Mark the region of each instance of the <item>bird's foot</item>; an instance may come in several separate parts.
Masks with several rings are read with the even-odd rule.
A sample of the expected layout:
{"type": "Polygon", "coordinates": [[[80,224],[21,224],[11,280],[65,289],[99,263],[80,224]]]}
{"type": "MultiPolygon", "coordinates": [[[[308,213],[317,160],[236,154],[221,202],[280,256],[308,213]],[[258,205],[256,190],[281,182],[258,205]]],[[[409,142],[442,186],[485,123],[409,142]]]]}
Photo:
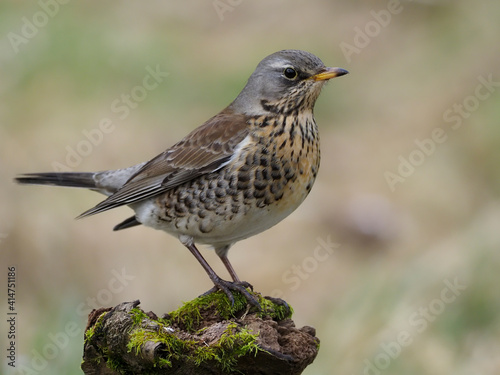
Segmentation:
{"type": "Polygon", "coordinates": [[[232,282],[218,278],[215,280],[211,280],[214,282],[215,286],[211,289],[202,295],[207,295],[220,290],[224,292],[228,298],[232,306],[234,306],[234,300],[233,291],[240,292],[245,298],[249,304],[255,307],[260,311],[261,307],[256,297],[249,293],[247,289],[248,288],[253,291],[253,286],[249,283],[244,281],[242,282],[232,282]]]}

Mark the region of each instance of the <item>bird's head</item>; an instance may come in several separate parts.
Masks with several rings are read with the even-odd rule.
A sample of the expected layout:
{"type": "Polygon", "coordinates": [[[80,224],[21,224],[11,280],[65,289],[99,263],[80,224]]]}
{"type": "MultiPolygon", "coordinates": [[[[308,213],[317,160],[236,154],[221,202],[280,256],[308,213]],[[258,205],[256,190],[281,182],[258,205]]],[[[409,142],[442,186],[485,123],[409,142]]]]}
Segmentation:
{"type": "Polygon", "coordinates": [[[263,59],[258,65],[250,77],[245,87],[229,107],[237,112],[252,115],[260,115],[268,113],[287,114],[304,110],[312,110],[324,83],[330,79],[347,74],[346,69],[326,67],[320,59],[311,53],[299,50],[283,50],[270,55],[263,59]]]}

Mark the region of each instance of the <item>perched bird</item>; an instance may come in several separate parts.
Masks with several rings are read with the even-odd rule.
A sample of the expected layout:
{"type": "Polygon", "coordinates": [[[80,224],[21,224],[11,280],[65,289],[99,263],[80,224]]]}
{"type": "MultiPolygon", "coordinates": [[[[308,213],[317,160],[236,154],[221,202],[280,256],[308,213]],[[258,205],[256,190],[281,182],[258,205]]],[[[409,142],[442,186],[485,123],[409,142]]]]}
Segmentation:
{"type": "Polygon", "coordinates": [[[307,196],[315,180],[320,162],[319,134],[312,110],[323,86],[329,79],[347,74],[345,69],[326,67],[319,58],[308,52],[297,50],[282,50],[266,57],[258,65],[241,92],[231,104],[171,147],[151,160],[128,168],[90,173],[56,172],[23,174],[15,179],[20,183],[88,188],[106,194],[108,198],[77,217],[82,218],[127,204],[136,214],[115,226],[114,231],[142,224],[174,235],[189,249],[207,273],[217,289],[224,291],[230,300],[234,301],[232,291],[240,291],[251,304],[258,305],[257,301],[246,289],[251,284],[240,281],[227,256],[229,248],[238,241],[259,233],[275,225],[295,210],[307,196]],[[196,247],[194,243],[209,244],[214,248],[232,278],[231,282],[220,278],[209,265],[196,247]]]}

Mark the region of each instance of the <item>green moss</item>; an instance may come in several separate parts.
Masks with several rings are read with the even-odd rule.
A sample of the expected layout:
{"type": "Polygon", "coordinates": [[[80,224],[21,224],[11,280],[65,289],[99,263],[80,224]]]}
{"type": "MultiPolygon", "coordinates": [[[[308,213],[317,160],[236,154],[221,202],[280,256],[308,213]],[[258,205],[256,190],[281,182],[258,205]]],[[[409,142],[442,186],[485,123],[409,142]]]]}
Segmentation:
{"type": "MultiPolygon", "coordinates": [[[[124,366],[119,360],[114,358],[109,355],[107,348],[100,348],[95,348],[100,351],[101,355],[95,358],[95,362],[100,363],[102,359],[106,361],[106,366],[111,369],[115,371],[120,373],[124,373],[124,366]]],[[[105,311],[98,318],[95,324],[91,327],[85,332],[85,343],[91,343],[95,345],[96,340],[97,336],[101,334],[100,330],[102,326],[104,321],[104,316],[109,312],[105,311]]]]}
{"type": "Polygon", "coordinates": [[[281,304],[277,304],[265,298],[258,294],[260,304],[262,308],[261,312],[257,313],[259,317],[269,316],[273,319],[279,321],[292,317],[293,313],[293,308],[290,306],[286,306],[281,304]]]}
{"type": "MultiPolygon", "coordinates": [[[[201,296],[192,301],[186,303],[177,310],[170,313],[168,321],[178,324],[188,331],[193,332],[194,328],[198,325],[202,316],[201,311],[212,310],[222,319],[227,320],[235,317],[238,312],[244,312],[247,307],[247,301],[243,295],[237,292],[233,294],[234,298],[234,304],[232,305],[223,291],[219,291],[207,295],[201,296]]],[[[293,310],[282,305],[278,305],[256,293],[249,291],[254,296],[255,296],[262,308],[257,314],[260,317],[269,316],[274,319],[279,321],[292,316],[293,310]]]]}
{"type": "Polygon", "coordinates": [[[103,312],[98,318],[95,324],[91,327],[85,332],[85,337],[84,342],[86,342],[90,341],[102,325],[104,316],[105,316],[107,312],[103,312]]]}
{"type": "MultiPolygon", "coordinates": [[[[155,365],[155,367],[171,367],[175,360],[192,362],[197,366],[214,361],[224,373],[234,371],[239,358],[249,355],[254,355],[263,350],[257,344],[258,334],[247,328],[239,326],[235,321],[229,323],[218,341],[207,346],[205,342],[190,340],[181,340],[166,328],[173,326],[177,326],[196,335],[202,335],[207,327],[195,329],[200,323],[203,316],[214,316],[214,321],[223,321],[248,313],[246,300],[240,293],[235,293],[235,302],[232,306],[223,292],[216,292],[196,299],[186,303],[177,310],[169,314],[167,318],[154,320],[154,328],[144,328],[141,324],[145,318],[151,321],[140,309],[136,308],[130,311],[134,325],[130,332],[128,351],[140,355],[143,346],[147,341],[160,342],[164,345],[162,356],[155,365]]],[[[292,315],[292,310],[276,304],[255,293],[254,294],[263,309],[256,314],[261,317],[270,316],[274,319],[281,320],[292,315]]]]}
{"type": "MultiPolygon", "coordinates": [[[[210,361],[216,361],[224,372],[229,372],[233,371],[238,359],[249,354],[257,355],[258,351],[262,350],[257,344],[257,334],[246,328],[240,328],[236,323],[232,322],[227,327],[218,342],[208,346],[203,343],[192,341],[183,341],[167,331],[162,323],[159,323],[159,328],[156,332],[140,328],[135,329],[131,334],[128,346],[129,351],[133,351],[136,355],[140,355],[142,347],[147,341],[160,342],[166,346],[163,350],[164,356],[154,365],[161,368],[164,367],[172,367],[172,361],[178,360],[191,361],[197,366],[210,361]]],[[[120,367],[118,366],[110,367],[108,359],[108,367],[115,369],[120,367]]]]}
{"type": "Polygon", "coordinates": [[[134,351],[136,355],[140,355],[141,350],[144,343],[149,341],[156,342],[161,342],[165,347],[162,351],[166,354],[156,365],[163,367],[172,367],[172,360],[179,360],[184,353],[189,352],[194,344],[192,341],[184,341],[179,339],[174,335],[168,332],[163,324],[159,323],[158,331],[153,331],[140,328],[134,329],[131,333],[129,342],[127,346],[129,352],[134,351]]]}
{"type": "Polygon", "coordinates": [[[173,322],[183,326],[184,329],[190,332],[194,331],[194,327],[198,325],[202,317],[201,311],[212,310],[223,319],[227,320],[234,316],[235,313],[245,309],[247,305],[246,299],[239,293],[234,293],[234,303],[232,306],[226,295],[221,291],[202,296],[201,296],[191,301],[187,302],[177,310],[170,313],[168,318],[173,322]]]}
{"type": "Polygon", "coordinates": [[[120,373],[120,374],[124,373],[123,365],[120,361],[115,359],[111,357],[109,357],[106,362],[106,366],[111,369],[115,371],[120,373]]]}
{"type": "Polygon", "coordinates": [[[135,326],[136,325],[140,325],[143,319],[150,319],[142,310],[136,307],[131,310],[130,310],[129,314],[132,316],[132,320],[135,326]]]}
{"type": "Polygon", "coordinates": [[[219,364],[223,371],[228,372],[233,372],[239,358],[251,354],[256,355],[260,351],[264,351],[257,344],[257,340],[258,334],[253,333],[250,329],[238,327],[237,323],[231,322],[228,326],[217,343],[209,347],[205,346],[199,346],[193,351],[192,359],[196,365],[200,365],[205,362],[210,361],[215,361],[219,364]]]}
{"type": "Polygon", "coordinates": [[[258,351],[262,349],[256,344],[258,335],[253,333],[250,329],[244,328],[239,328],[235,322],[229,324],[218,343],[214,348],[222,368],[225,371],[232,371],[237,362],[238,358],[245,356],[249,354],[257,355],[258,351]]]}

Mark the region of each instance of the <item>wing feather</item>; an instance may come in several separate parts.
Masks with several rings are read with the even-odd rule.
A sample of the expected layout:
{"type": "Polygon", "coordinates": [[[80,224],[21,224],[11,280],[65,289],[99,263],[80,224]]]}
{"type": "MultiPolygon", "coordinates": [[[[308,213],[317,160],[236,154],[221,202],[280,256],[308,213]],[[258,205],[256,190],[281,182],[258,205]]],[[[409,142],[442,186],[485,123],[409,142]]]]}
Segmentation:
{"type": "Polygon", "coordinates": [[[93,208],[81,214],[78,218],[93,215],[117,207],[130,204],[156,196],[202,175],[213,172],[225,165],[233,155],[236,148],[248,135],[247,120],[246,115],[236,114],[226,109],[203,124],[173,146],[146,163],[119,189],[113,194],[93,208]]]}

